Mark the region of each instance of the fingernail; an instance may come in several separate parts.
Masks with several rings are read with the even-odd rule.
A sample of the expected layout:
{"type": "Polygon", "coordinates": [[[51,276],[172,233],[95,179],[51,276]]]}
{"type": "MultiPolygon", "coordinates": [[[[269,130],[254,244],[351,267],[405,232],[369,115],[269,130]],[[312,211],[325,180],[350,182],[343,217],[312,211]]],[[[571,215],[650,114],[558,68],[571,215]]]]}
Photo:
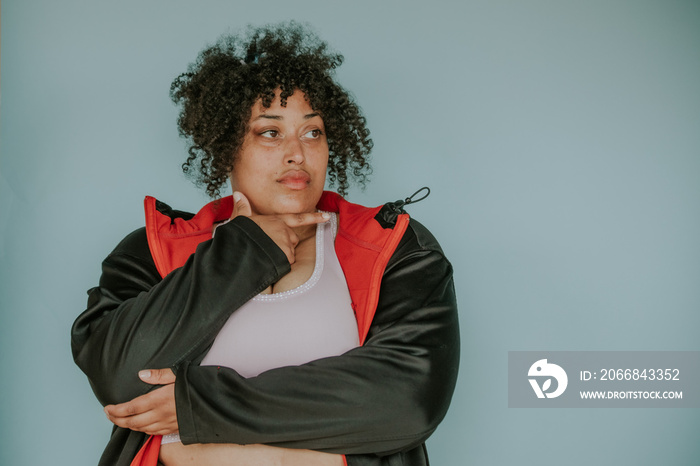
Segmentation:
{"type": "Polygon", "coordinates": [[[142,379],[146,379],[150,378],[151,374],[151,371],[149,370],[141,370],[143,371],[139,371],[138,376],[142,379]]]}
{"type": "Polygon", "coordinates": [[[235,191],[234,193],[233,191],[233,196],[234,202],[239,202],[241,200],[241,196],[242,197],[240,192],[235,191]]]}
{"type": "Polygon", "coordinates": [[[331,215],[329,213],[323,212],[321,215],[323,219],[327,220],[331,218],[331,215]]]}

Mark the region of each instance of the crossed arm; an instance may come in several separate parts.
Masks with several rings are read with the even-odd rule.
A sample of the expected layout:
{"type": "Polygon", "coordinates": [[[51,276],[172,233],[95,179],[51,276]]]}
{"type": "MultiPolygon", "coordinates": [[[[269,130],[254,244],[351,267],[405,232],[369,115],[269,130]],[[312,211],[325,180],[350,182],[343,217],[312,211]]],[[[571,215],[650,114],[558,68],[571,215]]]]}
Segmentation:
{"type": "MultiPolygon", "coordinates": [[[[251,379],[244,379],[230,369],[197,365],[199,354],[206,349],[206,341],[199,348],[161,365],[155,365],[153,355],[133,370],[134,376],[141,369],[171,366],[176,374],[175,383],[167,383],[141,398],[151,385],[138,381],[139,393],[133,388],[106,400],[106,404],[133,400],[130,412],[119,411],[130,404],[108,407],[111,416],[137,421],[135,415],[153,416],[139,420],[139,428],[156,433],[179,429],[183,443],[256,443],[343,453],[388,453],[412,447],[424,441],[444,415],[456,380],[458,352],[458,328],[451,268],[438,249],[419,245],[413,237],[402,242],[384,276],[378,311],[365,345],[341,356],[322,359],[302,366],[274,369],[251,379]],[[150,404],[166,407],[162,412],[142,407],[150,404]],[[176,404],[173,424],[173,392],[176,404]],[[165,402],[153,401],[162,396],[165,402]]],[[[110,319],[108,323],[91,322],[96,328],[111,327],[118,319],[109,316],[130,301],[142,299],[159,285],[151,285],[148,291],[127,299],[115,309],[105,311],[102,317],[110,319]]],[[[85,346],[79,345],[77,353],[85,368],[94,368],[92,356],[81,351],[85,346]]],[[[88,373],[99,394],[104,367],[88,373]]],[[[196,253],[192,264],[180,274],[195,273],[197,260],[204,260],[208,249],[196,253]]],[[[149,383],[170,382],[173,374],[153,372],[149,383]]],[[[215,248],[217,241],[239,241],[218,233],[209,248],[215,248]]],[[[189,310],[179,310],[178,318],[187,317],[189,310]]],[[[269,274],[274,267],[267,262],[265,270],[269,274]]]]}

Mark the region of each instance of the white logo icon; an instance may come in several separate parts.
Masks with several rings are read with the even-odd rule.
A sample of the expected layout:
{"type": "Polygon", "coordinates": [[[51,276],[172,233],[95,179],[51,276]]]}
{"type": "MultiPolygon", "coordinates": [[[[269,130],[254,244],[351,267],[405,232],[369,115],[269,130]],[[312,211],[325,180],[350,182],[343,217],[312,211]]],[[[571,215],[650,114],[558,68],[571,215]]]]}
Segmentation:
{"type": "Polygon", "coordinates": [[[537,379],[532,378],[528,379],[538,398],[555,398],[561,395],[566,389],[568,382],[568,378],[566,373],[559,365],[548,363],[546,359],[541,359],[534,363],[530,368],[528,372],[528,377],[549,377],[543,383],[541,387],[538,383],[537,379]],[[553,377],[557,383],[556,390],[551,392],[547,392],[551,385],[553,377]]]}

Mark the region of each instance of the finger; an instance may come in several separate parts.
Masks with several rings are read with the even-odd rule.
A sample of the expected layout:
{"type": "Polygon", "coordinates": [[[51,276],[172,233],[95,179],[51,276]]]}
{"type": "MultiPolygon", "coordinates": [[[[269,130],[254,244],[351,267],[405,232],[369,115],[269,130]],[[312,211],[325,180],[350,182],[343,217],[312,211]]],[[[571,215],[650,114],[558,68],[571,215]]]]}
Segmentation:
{"type": "Polygon", "coordinates": [[[105,412],[109,420],[117,426],[150,434],[170,433],[178,430],[177,415],[174,394],[174,383],[163,386],[149,393],[136,398],[128,402],[117,405],[109,405],[105,407],[105,412]]]}
{"type": "Polygon", "coordinates": [[[252,209],[250,203],[245,195],[238,191],[233,192],[234,205],[233,212],[231,217],[232,219],[238,216],[248,216],[248,217],[252,215],[252,209]]]}
{"type": "Polygon", "coordinates": [[[294,251],[296,247],[299,243],[299,236],[292,229],[288,229],[287,232],[288,240],[292,247],[292,251],[294,251]]]}
{"type": "Polygon", "coordinates": [[[161,421],[155,423],[144,426],[138,429],[140,431],[145,433],[149,435],[166,435],[174,433],[179,431],[179,426],[177,421],[169,422],[165,422],[161,421]]]}
{"type": "Polygon", "coordinates": [[[302,226],[315,224],[327,222],[330,218],[330,214],[318,212],[312,213],[286,214],[279,216],[288,227],[292,228],[302,226]]]}
{"type": "Polygon", "coordinates": [[[171,433],[178,430],[178,425],[176,417],[163,417],[158,411],[150,411],[135,416],[125,417],[109,417],[109,420],[114,424],[120,427],[146,433],[150,435],[159,435],[171,433]]]}
{"type": "Polygon", "coordinates": [[[117,426],[127,428],[134,430],[139,430],[144,426],[152,425],[160,420],[157,413],[152,410],[146,412],[128,416],[111,415],[107,415],[108,419],[117,426]]]}
{"type": "Polygon", "coordinates": [[[126,417],[138,415],[152,410],[162,406],[164,402],[168,400],[169,395],[174,392],[174,385],[169,384],[133,399],[127,402],[115,405],[107,405],[104,410],[107,415],[111,417],[126,417]]]}
{"type": "Polygon", "coordinates": [[[155,369],[143,370],[138,373],[140,379],[145,382],[154,385],[162,385],[171,384],[175,382],[176,378],[174,372],[169,368],[164,369],[155,369]]]}
{"type": "Polygon", "coordinates": [[[178,432],[178,428],[179,428],[177,423],[170,423],[168,424],[158,423],[148,426],[144,426],[140,431],[148,435],[167,435],[178,432]]]}
{"type": "Polygon", "coordinates": [[[124,418],[139,415],[152,409],[151,405],[144,402],[141,396],[128,402],[115,405],[109,405],[105,406],[104,410],[107,416],[111,420],[119,418],[124,418]]]}
{"type": "Polygon", "coordinates": [[[291,247],[287,245],[282,245],[278,244],[278,246],[282,251],[286,257],[289,263],[292,264],[295,262],[295,251],[294,247],[291,247]]]}

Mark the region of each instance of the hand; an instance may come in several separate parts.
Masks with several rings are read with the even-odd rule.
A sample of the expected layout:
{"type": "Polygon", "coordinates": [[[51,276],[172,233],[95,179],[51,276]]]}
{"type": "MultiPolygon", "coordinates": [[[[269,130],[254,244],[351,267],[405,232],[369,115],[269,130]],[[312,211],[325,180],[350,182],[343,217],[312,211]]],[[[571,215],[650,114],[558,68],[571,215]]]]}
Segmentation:
{"type": "Polygon", "coordinates": [[[269,215],[253,215],[251,206],[246,196],[237,191],[232,194],[235,202],[231,219],[240,216],[244,216],[248,217],[256,223],[282,250],[291,264],[295,263],[295,249],[300,240],[299,237],[295,231],[302,227],[325,222],[330,219],[330,215],[326,213],[315,212],[309,213],[269,215]]]}
{"type": "Polygon", "coordinates": [[[163,386],[128,402],[115,405],[106,405],[104,410],[109,420],[117,426],[145,433],[149,435],[165,435],[179,431],[177,420],[174,391],[176,376],[170,368],[166,369],[140,371],[139,376],[142,381],[154,385],[163,385],[163,386]]]}

